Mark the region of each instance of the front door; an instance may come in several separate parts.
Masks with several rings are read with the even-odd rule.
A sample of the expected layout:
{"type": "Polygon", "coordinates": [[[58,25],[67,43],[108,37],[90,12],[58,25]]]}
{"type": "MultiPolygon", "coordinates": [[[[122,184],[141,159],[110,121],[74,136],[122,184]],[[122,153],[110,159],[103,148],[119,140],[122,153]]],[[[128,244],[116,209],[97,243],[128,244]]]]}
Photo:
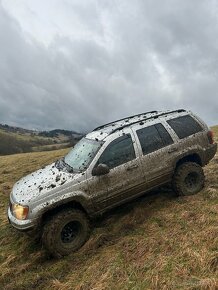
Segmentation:
{"type": "Polygon", "coordinates": [[[125,131],[116,136],[116,138],[104,145],[104,148],[99,155],[93,168],[99,164],[105,164],[109,167],[110,171],[109,173],[101,176],[91,176],[88,178],[88,182],[90,194],[94,203],[96,210],[102,210],[113,206],[129,198],[140,190],[145,187],[145,181],[143,175],[141,166],[136,145],[133,142],[130,128],[125,130],[125,131]]]}

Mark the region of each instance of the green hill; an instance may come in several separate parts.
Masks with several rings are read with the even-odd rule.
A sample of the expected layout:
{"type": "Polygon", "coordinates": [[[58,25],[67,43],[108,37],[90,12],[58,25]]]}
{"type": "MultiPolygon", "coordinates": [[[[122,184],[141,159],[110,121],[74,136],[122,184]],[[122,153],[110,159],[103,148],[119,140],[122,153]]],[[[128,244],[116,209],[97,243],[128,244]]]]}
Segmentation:
{"type": "MultiPolygon", "coordinates": [[[[93,289],[97,290],[108,289],[190,289],[194,290],[201,289],[218,289],[218,155],[205,167],[206,183],[204,190],[195,196],[175,198],[169,188],[161,188],[131,203],[122,206],[97,219],[94,223],[95,227],[90,239],[82,249],[66,258],[60,260],[48,259],[43,249],[26,235],[18,232],[8,225],[6,213],[9,195],[13,185],[16,180],[65,154],[68,149],[55,151],[20,154],[0,157],[0,274],[0,289],[74,289],[78,290],[93,289]]],[[[218,132],[218,127],[214,127],[214,131],[218,132]]]]}

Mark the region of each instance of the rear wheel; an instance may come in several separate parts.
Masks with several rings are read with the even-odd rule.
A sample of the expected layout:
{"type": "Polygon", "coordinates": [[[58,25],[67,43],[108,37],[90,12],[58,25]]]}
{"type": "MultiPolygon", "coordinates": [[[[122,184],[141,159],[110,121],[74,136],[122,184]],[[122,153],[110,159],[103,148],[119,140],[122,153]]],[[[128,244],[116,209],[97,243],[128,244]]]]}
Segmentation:
{"type": "Polygon", "coordinates": [[[175,191],[177,195],[191,195],[195,194],[201,190],[204,186],[204,179],[205,181],[204,173],[202,168],[199,164],[192,162],[186,162],[177,167],[177,168],[173,177],[173,181],[172,182],[174,191],[175,191]]]}
{"type": "Polygon", "coordinates": [[[45,225],[42,237],[42,241],[44,246],[51,255],[55,257],[59,257],[67,255],[79,249],[86,242],[89,237],[90,233],[90,229],[89,222],[86,216],[82,211],[75,209],[66,209],[53,216],[45,225]]]}

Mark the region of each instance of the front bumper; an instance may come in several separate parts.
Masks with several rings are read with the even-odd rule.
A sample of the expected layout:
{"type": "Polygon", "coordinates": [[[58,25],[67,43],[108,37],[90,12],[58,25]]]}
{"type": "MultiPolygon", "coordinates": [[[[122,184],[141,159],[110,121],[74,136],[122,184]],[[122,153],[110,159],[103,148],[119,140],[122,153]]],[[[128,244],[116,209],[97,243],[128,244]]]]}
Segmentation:
{"type": "Polygon", "coordinates": [[[29,219],[25,220],[19,220],[17,219],[12,215],[10,207],[8,207],[8,218],[9,222],[12,226],[18,230],[22,231],[26,231],[34,229],[36,226],[36,221],[34,220],[29,219]]]}

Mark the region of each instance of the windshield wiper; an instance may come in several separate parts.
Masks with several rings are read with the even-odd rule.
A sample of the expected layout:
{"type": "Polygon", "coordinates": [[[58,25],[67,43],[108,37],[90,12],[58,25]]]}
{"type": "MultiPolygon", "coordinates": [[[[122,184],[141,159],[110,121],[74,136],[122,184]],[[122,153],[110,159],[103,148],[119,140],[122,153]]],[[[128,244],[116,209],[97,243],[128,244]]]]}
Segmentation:
{"type": "Polygon", "coordinates": [[[69,165],[69,164],[65,162],[65,158],[63,157],[62,161],[67,169],[68,171],[68,172],[72,173],[73,171],[73,167],[69,165]]]}
{"type": "Polygon", "coordinates": [[[64,157],[63,157],[59,159],[55,162],[55,164],[56,168],[60,170],[63,170],[65,167],[69,173],[72,173],[73,171],[73,167],[70,166],[70,165],[66,163],[64,157]]]}
{"type": "Polygon", "coordinates": [[[58,159],[57,161],[56,159],[55,166],[57,169],[61,169],[61,159],[58,159]]]}

